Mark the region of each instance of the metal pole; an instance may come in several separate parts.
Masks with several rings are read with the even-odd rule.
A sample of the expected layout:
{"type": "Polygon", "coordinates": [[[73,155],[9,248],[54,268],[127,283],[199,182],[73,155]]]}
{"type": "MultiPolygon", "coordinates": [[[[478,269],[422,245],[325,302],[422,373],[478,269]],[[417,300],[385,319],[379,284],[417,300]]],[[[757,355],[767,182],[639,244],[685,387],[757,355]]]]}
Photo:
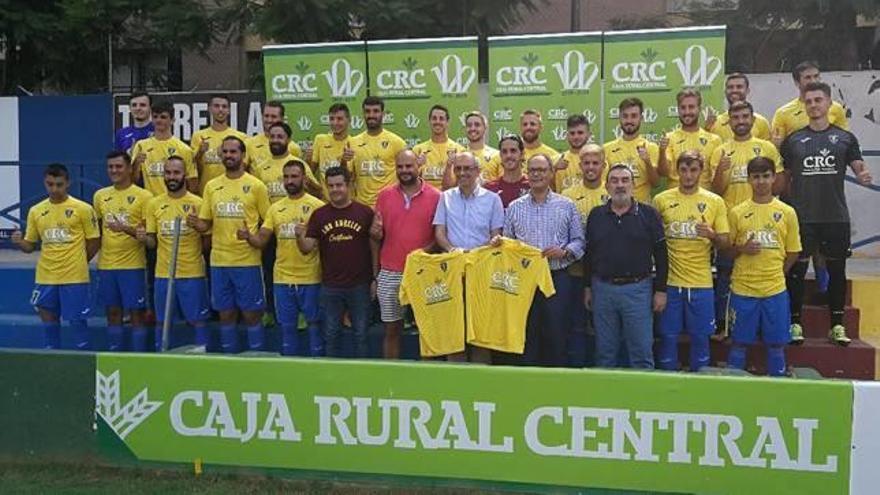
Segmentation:
{"type": "Polygon", "coordinates": [[[172,249],[168,272],[168,280],[165,303],[165,310],[162,333],[162,351],[168,351],[169,343],[170,330],[174,313],[172,304],[174,300],[174,285],[176,274],[176,269],[182,221],[182,217],[179,216],[174,219],[173,230],[172,249]]]}
{"type": "Polygon", "coordinates": [[[579,32],[581,28],[580,16],[580,0],[571,0],[571,20],[570,27],[571,32],[579,32]]]}

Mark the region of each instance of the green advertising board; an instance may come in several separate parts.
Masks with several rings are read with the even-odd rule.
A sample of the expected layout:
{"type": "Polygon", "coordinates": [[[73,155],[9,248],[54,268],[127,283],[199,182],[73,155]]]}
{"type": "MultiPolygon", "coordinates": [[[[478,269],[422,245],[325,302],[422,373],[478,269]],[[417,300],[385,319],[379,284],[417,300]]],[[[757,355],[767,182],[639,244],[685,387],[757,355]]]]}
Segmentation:
{"type": "Polygon", "coordinates": [[[604,91],[605,141],[611,140],[620,135],[618,120],[618,105],[624,98],[639,97],[645,105],[641,133],[651,140],[658,141],[662,132],[668,132],[679,125],[675,95],[684,87],[700,89],[703,99],[703,119],[710,106],[720,113],[724,111],[725,27],[700,27],[671,29],[610,32],[604,32],[604,91]]]}
{"type": "Polygon", "coordinates": [[[316,134],[329,132],[328,108],[334,103],[346,103],[352,111],[351,131],[353,135],[365,129],[359,109],[361,100],[367,95],[367,80],[365,46],[362,42],[272,46],[264,47],[263,54],[266,94],[267,101],[275,100],[284,103],[287,120],[293,131],[293,139],[303,146],[306,142],[310,144],[316,134]]]}
{"type": "Polygon", "coordinates": [[[450,113],[449,136],[466,145],[464,115],[471,111],[479,109],[478,86],[478,46],[476,37],[415,40],[369,41],[368,46],[370,81],[370,94],[384,99],[386,107],[384,127],[399,135],[411,146],[430,138],[431,132],[428,113],[432,105],[441,104],[447,107],[450,113]]]}
{"type": "Polygon", "coordinates": [[[323,471],[661,492],[812,494],[847,493],[849,484],[853,388],[851,382],[820,382],[662,373],[463,366],[423,363],[119,354],[99,354],[96,375],[97,434],[142,461],[323,471]]]}
{"type": "Polygon", "coordinates": [[[558,150],[568,149],[566,138],[566,121],[571,114],[583,114],[587,116],[595,136],[599,136],[600,102],[602,38],[600,32],[554,35],[489,37],[489,105],[492,136],[490,142],[495,144],[504,134],[519,133],[519,116],[524,109],[536,109],[542,112],[544,127],[541,141],[558,150]]]}

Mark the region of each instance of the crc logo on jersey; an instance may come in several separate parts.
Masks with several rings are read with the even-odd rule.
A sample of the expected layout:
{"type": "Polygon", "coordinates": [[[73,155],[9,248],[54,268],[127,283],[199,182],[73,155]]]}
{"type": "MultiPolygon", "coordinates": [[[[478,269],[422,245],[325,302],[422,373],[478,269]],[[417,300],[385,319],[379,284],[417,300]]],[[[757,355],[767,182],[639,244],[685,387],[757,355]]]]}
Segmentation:
{"type": "Polygon", "coordinates": [[[694,239],[698,237],[695,221],[691,220],[686,221],[676,221],[670,222],[667,228],[667,235],[672,238],[685,239],[694,239]]]}
{"type": "MultiPolygon", "coordinates": [[[[173,237],[174,233],[174,226],[175,222],[172,218],[171,220],[160,220],[158,223],[158,230],[160,234],[165,237],[173,237]]],[[[193,231],[192,228],[187,225],[186,222],[180,222],[180,231],[181,235],[183,235],[193,231]]]]}
{"type": "Polygon", "coordinates": [[[476,79],[477,74],[475,68],[472,66],[464,64],[458,55],[447,55],[441,61],[439,66],[435,66],[431,70],[437,79],[441,88],[441,92],[445,95],[461,95],[466,94],[473,83],[476,79]]]}
{"type": "Polygon", "coordinates": [[[282,239],[296,239],[296,231],[295,227],[297,222],[290,222],[278,225],[278,237],[282,239]]]}
{"type": "Polygon", "coordinates": [[[382,95],[389,96],[420,96],[427,95],[425,77],[425,70],[417,67],[418,61],[409,56],[400,62],[403,69],[389,69],[378,72],[376,79],[376,86],[383,91],[382,95]]]}
{"type": "Polygon", "coordinates": [[[330,69],[322,72],[330,88],[332,97],[337,98],[348,98],[355,97],[358,93],[364,82],[364,73],[360,70],[352,68],[351,64],[345,59],[337,59],[331,64],[330,69]]]}
{"type": "Polygon", "coordinates": [[[318,98],[317,75],[315,72],[309,71],[310,66],[303,61],[299,61],[293,68],[295,73],[289,74],[278,74],[272,77],[271,82],[271,86],[274,93],[274,97],[280,99],[309,100],[318,98]]]}
{"type": "Polygon", "coordinates": [[[519,275],[513,270],[509,270],[507,271],[496,271],[492,273],[490,283],[490,289],[500,290],[511,295],[519,295],[519,275]]]}
{"type": "Polygon", "coordinates": [[[672,60],[679,71],[685,86],[700,87],[705,87],[710,85],[723,69],[723,65],[719,57],[713,56],[709,56],[708,50],[702,45],[691,45],[687,49],[682,57],[678,57],[672,60]]]}
{"type": "Polygon", "coordinates": [[[164,176],[164,161],[157,161],[147,165],[147,175],[151,177],[160,177],[164,176]]]}
{"type": "Polygon", "coordinates": [[[450,293],[448,285],[439,278],[434,280],[434,283],[424,289],[424,293],[427,305],[431,305],[448,301],[452,299],[450,293]]]}
{"type": "Polygon", "coordinates": [[[594,62],[588,61],[582,52],[575,50],[570,50],[563,57],[562,61],[551,64],[559,76],[562,86],[563,92],[568,93],[587,92],[595,81],[599,74],[599,66],[594,62]]]}
{"type": "Polygon", "coordinates": [[[361,175],[375,178],[384,178],[387,174],[387,172],[382,161],[377,159],[365,160],[360,163],[359,172],[361,175]]]}
{"type": "Polygon", "coordinates": [[[64,226],[56,226],[58,227],[44,229],[40,236],[42,243],[57,244],[73,242],[72,236],[68,228],[64,226]]]}
{"type": "Polygon", "coordinates": [[[128,213],[124,211],[120,211],[113,213],[108,213],[107,218],[107,222],[121,223],[126,225],[130,224],[130,217],[128,213]]]}
{"type": "Polygon", "coordinates": [[[281,181],[274,181],[267,184],[267,191],[270,197],[274,198],[279,197],[286,196],[286,192],[281,181]]]}
{"type": "Polygon", "coordinates": [[[772,227],[772,225],[768,225],[764,229],[756,230],[750,230],[746,232],[746,239],[751,239],[759,243],[762,249],[768,249],[779,248],[780,246],[778,233],[772,227]]]}
{"type": "Polygon", "coordinates": [[[233,198],[232,201],[224,202],[218,202],[215,206],[215,213],[218,218],[244,218],[245,214],[245,208],[243,203],[237,198],[233,198]]]}
{"type": "Polygon", "coordinates": [[[828,148],[824,148],[819,151],[819,155],[806,156],[803,161],[803,168],[802,175],[806,176],[819,175],[830,175],[837,174],[837,166],[836,157],[828,148]]]}

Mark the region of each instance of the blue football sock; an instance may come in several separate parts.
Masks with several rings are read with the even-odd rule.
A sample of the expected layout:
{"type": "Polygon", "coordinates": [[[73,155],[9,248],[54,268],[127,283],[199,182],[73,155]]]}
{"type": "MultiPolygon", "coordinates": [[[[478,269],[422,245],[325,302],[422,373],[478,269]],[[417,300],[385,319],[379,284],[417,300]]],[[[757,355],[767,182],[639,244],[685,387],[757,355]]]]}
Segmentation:
{"type": "Polygon", "coordinates": [[[731,348],[729,352],[728,359],[728,367],[732,368],[741,369],[745,369],[746,359],[746,347],[741,344],[734,343],[731,348]]]}
{"type": "Polygon", "coordinates": [[[285,324],[281,326],[282,334],[282,339],[281,354],[287,356],[293,356],[298,353],[299,345],[299,338],[297,326],[294,324],[285,324]]]}
{"type": "Polygon", "coordinates": [[[767,347],[767,365],[768,375],[773,376],[784,376],[786,372],[786,364],[783,346],[773,345],[767,347]]]}
{"type": "Polygon", "coordinates": [[[264,345],[264,331],[262,323],[247,327],[247,332],[248,344],[249,350],[258,351],[263,349],[264,345]]]}
{"type": "Polygon", "coordinates": [[[674,371],[678,369],[678,344],[676,335],[661,335],[658,353],[657,367],[660,369],[670,371],[674,371]]]}
{"type": "Polygon", "coordinates": [[[221,348],[223,353],[238,353],[239,351],[238,333],[235,325],[220,325],[220,334],[221,348]]]}
{"type": "Polygon", "coordinates": [[[47,349],[59,349],[61,344],[60,341],[60,322],[43,322],[44,334],[44,347],[47,349]]]}
{"type": "Polygon", "coordinates": [[[131,350],[135,352],[147,352],[147,329],[142,326],[136,326],[132,328],[131,337],[131,350]]]}
{"type": "Polygon", "coordinates": [[[204,322],[200,322],[194,325],[194,331],[195,345],[200,346],[204,346],[207,348],[209,341],[209,333],[208,328],[204,322]]]}
{"type": "Polygon", "coordinates": [[[78,319],[70,321],[70,325],[73,331],[74,341],[76,350],[91,350],[91,343],[90,332],[86,320],[82,319],[78,319]]]}
{"type": "Polygon", "coordinates": [[[124,351],[124,331],[122,325],[109,325],[107,328],[107,340],[108,350],[112,352],[120,352],[124,351]]]}
{"type": "Polygon", "coordinates": [[[308,331],[310,346],[310,355],[313,357],[321,357],[325,355],[325,347],[323,334],[319,324],[316,321],[308,324],[308,331]]]}
{"type": "Polygon", "coordinates": [[[691,371],[699,371],[701,368],[709,365],[710,360],[709,337],[705,335],[692,336],[690,338],[690,350],[689,354],[691,371]]]}

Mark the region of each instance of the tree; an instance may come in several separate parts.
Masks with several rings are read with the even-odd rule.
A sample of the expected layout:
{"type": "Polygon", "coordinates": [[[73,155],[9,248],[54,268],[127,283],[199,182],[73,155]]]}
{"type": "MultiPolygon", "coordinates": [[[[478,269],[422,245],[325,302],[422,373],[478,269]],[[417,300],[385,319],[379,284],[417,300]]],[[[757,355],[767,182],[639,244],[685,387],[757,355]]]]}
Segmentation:
{"type": "Polygon", "coordinates": [[[199,0],[0,0],[0,38],[6,49],[0,89],[5,95],[14,92],[19,87],[32,92],[88,92],[107,91],[108,45],[111,35],[114,51],[136,50],[153,53],[174,54],[183,48],[203,50],[212,42],[214,22],[199,0]]]}

